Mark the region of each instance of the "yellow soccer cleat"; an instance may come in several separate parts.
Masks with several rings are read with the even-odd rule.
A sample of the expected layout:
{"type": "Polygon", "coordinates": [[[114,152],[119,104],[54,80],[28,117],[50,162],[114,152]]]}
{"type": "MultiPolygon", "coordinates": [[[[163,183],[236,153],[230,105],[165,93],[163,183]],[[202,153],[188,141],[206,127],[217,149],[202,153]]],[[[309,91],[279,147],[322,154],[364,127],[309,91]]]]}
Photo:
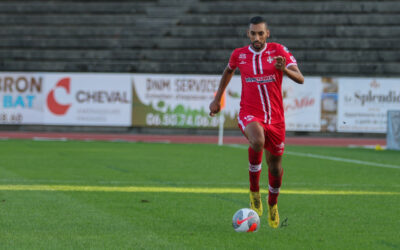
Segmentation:
{"type": "Polygon", "coordinates": [[[278,208],[277,204],[276,204],[272,206],[271,207],[268,203],[268,222],[270,227],[274,228],[278,228],[279,224],[279,217],[278,208]]]}
{"type": "Polygon", "coordinates": [[[250,190],[250,207],[255,211],[256,211],[259,216],[262,216],[263,212],[263,208],[261,198],[261,196],[259,192],[251,192],[250,190]]]}

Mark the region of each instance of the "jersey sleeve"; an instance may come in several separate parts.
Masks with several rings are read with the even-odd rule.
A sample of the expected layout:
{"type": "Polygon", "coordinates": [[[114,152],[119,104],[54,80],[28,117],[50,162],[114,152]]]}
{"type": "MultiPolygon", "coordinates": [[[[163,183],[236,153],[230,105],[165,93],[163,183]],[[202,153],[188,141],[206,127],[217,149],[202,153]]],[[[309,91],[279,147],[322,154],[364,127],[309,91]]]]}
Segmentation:
{"type": "Polygon", "coordinates": [[[234,50],[231,55],[229,61],[228,66],[231,70],[235,70],[237,67],[237,62],[238,58],[237,54],[237,50],[234,50]]]}
{"type": "Polygon", "coordinates": [[[297,61],[296,60],[292,54],[288,49],[288,48],[282,45],[279,47],[281,47],[281,51],[282,57],[283,55],[286,59],[286,68],[292,65],[297,65],[297,61]]]}

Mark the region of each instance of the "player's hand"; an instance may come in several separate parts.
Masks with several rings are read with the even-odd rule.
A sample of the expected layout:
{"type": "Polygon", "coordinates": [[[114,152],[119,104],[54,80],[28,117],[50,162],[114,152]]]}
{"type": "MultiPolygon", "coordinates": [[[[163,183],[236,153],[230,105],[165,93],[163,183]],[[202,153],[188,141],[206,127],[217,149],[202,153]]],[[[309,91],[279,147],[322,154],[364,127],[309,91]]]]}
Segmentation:
{"type": "Polygon", "coordinates": [[[279,70],[284,71],[284,70],[286,66],[286,58],[281,56],[278,56],[273,58],[275,61],[276,59],[275,65],[274,63],[275,68],[279,70]]]}
{"type": "Polygon", "coordinates": [[[220,102],[214,99],[210,104],[209,107],[210,111],[209,115],[212,117],[213,117],[219,112],[221,108],[220,106],[220,102]]]}

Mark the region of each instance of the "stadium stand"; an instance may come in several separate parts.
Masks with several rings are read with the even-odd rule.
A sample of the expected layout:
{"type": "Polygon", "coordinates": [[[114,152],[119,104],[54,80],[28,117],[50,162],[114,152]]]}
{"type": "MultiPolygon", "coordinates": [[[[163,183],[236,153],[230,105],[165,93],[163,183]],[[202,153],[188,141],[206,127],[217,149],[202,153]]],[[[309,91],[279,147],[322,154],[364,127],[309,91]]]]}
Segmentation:
{"type": "Polygon", "coordinates": [[[248,43],[245,33],[249,17],[262,14],[269,22],[272,36],[270,40],[286,45],[301,63],[300,67],[305,75],[329,76],[333,75],[366,76],[400,76],[400,1],[366,1],[360,0],[338,1],[263,1],[259,0],[243,1],[171,0],[101,1],[81,0],[23,1],[0,1],[0,63],[1,71],[89,72],[127,72],[220,74],[224,68],[232,50],[248,43]]]}

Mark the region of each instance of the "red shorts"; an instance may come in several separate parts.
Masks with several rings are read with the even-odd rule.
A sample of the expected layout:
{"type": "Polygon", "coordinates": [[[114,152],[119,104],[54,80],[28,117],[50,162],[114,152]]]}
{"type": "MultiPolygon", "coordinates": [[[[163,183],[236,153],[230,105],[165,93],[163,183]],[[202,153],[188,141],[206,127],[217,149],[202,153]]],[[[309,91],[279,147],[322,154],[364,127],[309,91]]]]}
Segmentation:
{"type": "Polygon", "coordinates": [[[279,156],[283,154],[284,150],[285,132],[285,123],[267,124],[263,122],[263,119],[260,119],[251,115],[238,115],[238,125],[244,135],[245,135],[245,129],[248,124],[252,122],[257,122],[264,128],[264,132],[265,138],[264,148],[270,152],[271,154],[279,156]]]}

